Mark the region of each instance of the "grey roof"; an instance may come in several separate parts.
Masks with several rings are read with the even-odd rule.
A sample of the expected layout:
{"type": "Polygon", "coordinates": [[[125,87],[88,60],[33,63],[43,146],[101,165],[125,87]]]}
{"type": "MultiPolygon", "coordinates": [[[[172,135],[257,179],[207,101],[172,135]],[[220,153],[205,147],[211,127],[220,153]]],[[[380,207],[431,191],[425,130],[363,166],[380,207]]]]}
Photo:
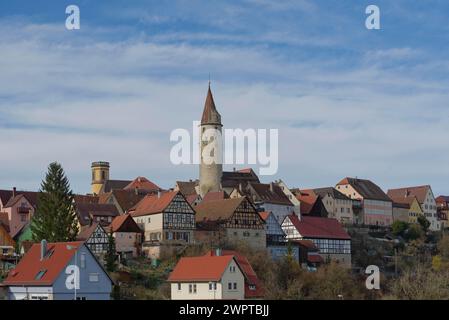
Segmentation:
{"type": "Polygon", "coordinates": [[[103,186],[102,191],[102,192],[106,193],[115,190],[121,190],[123,189],[133,181],[131,180],[106,180],[103,186]]]}
{"type": "Polygon", "coordinates": [[[391,202],[393,202],[382,189],[370,180],[355,178],[351,178],[347,177],[338,183],[338,185],[342,185],[349,184],[365,199],[376,200],[391,202]]]}
{"type": "Polygon", "coordinates": [[[351,199],[333,187],[322,187],[324,188],[319,188],[313,189],[313,192],[317,195],[321,196],[322,198],[326,196],[326,195],[330,195],[331,197],[335,199],[346,200],[351,200],[351,199]]]}

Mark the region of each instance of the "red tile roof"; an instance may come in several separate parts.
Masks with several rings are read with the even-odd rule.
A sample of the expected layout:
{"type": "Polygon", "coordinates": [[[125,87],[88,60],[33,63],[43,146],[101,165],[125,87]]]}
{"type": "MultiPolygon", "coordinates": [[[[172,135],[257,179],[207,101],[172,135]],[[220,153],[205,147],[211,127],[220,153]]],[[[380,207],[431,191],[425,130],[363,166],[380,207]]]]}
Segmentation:
{"type": "MultiPolygon", "coordinates": [[[[254,270],[248,260],[245,256],[235,251],[231,250],[222,250],[220,254],[223,256],[234,256],[234,257],[242,271],[245,277],[245,298],[259,298],[264,296],[265,292],[261,282],[257,276],[254,270]],[[253,285],[256,289],[250,289],[253,285]]],[[[207,256],[215,256],[215,250],[212,250],[205,255],[207,256]]]]}
{"type": "Polygon", "coordinates": [[[87,225],[81,228],[80,232],[79,233],[76,238],[76,240],[81,241],[85,241],[89,239],[98,227],[100,227],[105,232],[106,232],[104,228],[97,222],[93,222],[91,225],[87,225]]]}
{"type": "Polygon", "coordinates": [[[300,220],[297,215],[288,215],[289,219],[301,235],[302,237],[309,238],[335,239],[350,240],[350,237],[338,221],[338,220],[330,218],[315,217],[309,216],[302,216],[300,220]]]}
{"type": "Polygon", "coordinates": [[[189,257],[182,257],[170,275],[168,279],[169,282],[181,282],[196,281],[200,282],[215,281],[220,281],[227,267],[234,257],[230,255],[225,256],[211,256],[189,257]]]}
{"type": "Polygon", "coordinates": [[[301,246],[306,248],[310,250],[318,250],[318,248],[314,243],[313,241],[309,240],[290,240],[291,242],[299,244],[301,246]]]}
{"type": "Polygon", "coordinates": [[[58,243],[47,243],[47,252],[54,252],[42,260],[41,259],[41,243],[34,244],[29,251],[25,254],[16,267],[16,268],[10,271],[7,278],[3,284],[6,285],[33,285],[37,286],[48,285],[52,285],[63,270],[71,260],[75,253],[83,244],[83,242],[62,242],[58,243]],[[36,279],[36,277],[40,271],[46,271],[40,279],[36,279]],[[68,246],[75,247],[69,250],[68,246]]]}
{"type": "Polygon", "coordinates": [[[314,192],[313,190],[309,189],[307,190],[299,190],[299,192],[295,195],[296,197],[300,202],[300,210],[301,214],[309,214],[313,208],[315,204],[318,199],[318,197],[314,192]]]}
{"type": "Polygon", "coordinates": [[[206,202],[209,201],[222,200],[227,198],[227,196],[225,192],[223,191],[219,191],[215,192],[209,192],[206,194],[204,196],[202,200],[203,202],[206,201],[206,202]]]}
{"type": "Polygon", "coordinates": [[[111,226],[112,232],[128,232],[141,233],[142,231],[137,224],[132,218],[130,214],[123,214],[125,215],[118,216],[112,221],[111,226]]]}
{"type": "Polygon", "coordinates": [[[268,212],[264,211],[265,212],[259,212],[259,216],[265,221],[266,221],[271,213],[272,212],[268,212]]]}
{"type": "Polygon", "coordinates": [[[134,208],[130,209],[130,212],[133,217],[155,214],[163,212],[168,206],[179,192],[173,191],[163,192],[159,195],[150,194],[144,197],[134,208]]]}
{"type": "Polygon", "coordinates": [[[156,192],[160,190],[161,190],[161,188],[146,178],[144,177],[138,177],[134,180],[123,189],[126,190],[132,190],[136,189],[143,190],[150,192],[156,192]]]}
{"type": "Polygon", "coordinates": [[[411,187],[392,189],[388,190],[387,194],[394,202],[411,204],[415,196],[420,204],[424,203],[427,193],[430,188],[429,184],[424,186],[411,187]]]}
{"type": "Polygon", "coordinates": [[[307,257],[307,261],[313,263],[323,263],[324,261],[324,259],[318,254],[308,254],[307,257]]]}

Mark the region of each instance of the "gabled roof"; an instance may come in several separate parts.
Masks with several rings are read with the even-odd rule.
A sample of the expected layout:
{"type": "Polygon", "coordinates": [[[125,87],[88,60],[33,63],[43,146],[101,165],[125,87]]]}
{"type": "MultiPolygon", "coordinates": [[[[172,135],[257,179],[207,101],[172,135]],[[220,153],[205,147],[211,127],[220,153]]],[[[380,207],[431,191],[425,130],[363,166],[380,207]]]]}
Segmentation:
{"type": "Polygon", "coordinates": [[[3,226],[8,233],[10,232],[9,223],[9,218],[8,213],[4,212],[0,212],[0,225],[4,225],[3,226]]]}
{"type": "Polygon", "coordinates": [[[156,192],[160,190],[161,190],[161,188],[146,178],[144,177],[138,177],[129,184],[122,189],[127,190],[135,190],[133,189],[143,190],[149,192],[156,192]]]}
{"type": "Polygon", "coordinates": [[[205,194],[202,200],[203,202],[206,201],[206,202],[209,201],[222,200],[228,198],[229,198],[225,191],[217,191],[215,192],[209,192],[205,194]]]}
{"type": "Polygon", "coordinates": [[[142,231],[135,221],[132,218],[130,214],[123,214],[125,215],[118,216],[113,220],[111,224],[111,228],[112,232],[124,232],[141,233],[142,231]]]}
{"type": "Polygon", "coordinates": [[[186,196],[186,199],[188,203],[192,206],[193,206],[196,200],[201,200],[201,196],[196,194],[193,194],[186,196]]]}
{"type": "Polygon", "coordinates": [[[0,190],[0,200],[4,207],[5,204],[6,206],[6,204],[12,196],[13,192],[12,190],[0,190]]]}
{"type": "Polygon", "coordinates": [[[385,201],[391,202],[391,200],[383,190],[378,186],[370,180],[355,178],[346,177],[340,181],[337,185],[345,185],[349,184],[365,199],[385,201]]]}
{"type": "Polygon", "coordinates": [[[244,187],[250,182],[255,183],[260,183],[260,181],[258,177],[253,170],[243,169],[245,170],[239,171],[224,171],[222,174],[222,187],[227,188],[225,187],[234,188],[238,188],[240,184],[244,187]]]}
{"type": "Polygon", "coordinates": [[[420,204],[423,204],[429,189],[431,188],[428,184],[423,186],[409,187],[393,189],[388,189],[387,195],[394,201],[400,203],[411,203],[414,197],[417,199],[420,204]],[[408,200],[411,198],[412,200],[408,200]]]}
{"type": "Polygon", "coordinates": [[[238,198],[234,198],[221,200],[210,201],[206,202],[202,202],[194,208],[196,212],[196,222],[209,221],[215,221],[226,220],[232,217],[233,214],[243,201],[247,201],[245,197],[238,198]]]}
{"type": "Polygon", "coordinates": [[[161,213],[165,210],[179,192],[175,191],[170,191],[166,192],[162,192],[158,195],[150,194],[144,197],[134,208],[130,209],[130,214],[131,212],[132,217],[136,217],[154,214],[161,213]]]}
{"type": "Polygon", "coordinates": [[[441,195],[442,196],[438,196],[436,199],[436,202],[439,203],[443,203],[448,202],[449,204],[449,196],[445,196],[441,195]]]}
{"type": "Polygon", "coordinates": [[[186,196],[195,195],[197,194],[195,187],[198,186],[199,182],[198,180],[194,181],[177,181],[176,184],[177,185],[179,190],[182,194],[186,196]]]}
{"type": "Polygon", "coordinates": [[[94,222],[90,225],[88,225],[81,228],[81,230],[76,239],[78,241],[85,241],[89,239],[98,227],[100,228],[106,233],[105,229],[97,222],[94,222]]]}
{"type": "MultiPolygon", "coordinates": [[[[222,256],[233,256],[242,271],[245,278],[245,298],[259,298],[264,296],[265,291],[262,284],[247,258],[241,254],[236,251],[230,250],[222,250],[220,254],[222,256]],[[255,290],[250,289],[251,286],[255,286],[255,290]]],[[[216,256],[216,251],[211,249],[205,256],[216,256]]]]}
{"type": "Polygon", "coordinates": [[[255,196],[257,201],[261,201],[265,203],[269,203],[276,204],[293,206],[292,202],[289,199],[278,185],[274,183],[265,184],[261,183],[255,183],[250,182],[247,187],[244,191],[248,196],[247,189],[252,190],[252,193],[250,190],[250,197],[255,196]]]}
{"type": "Polygon", "coordinates": [[[119,190],[123,189],[133,181],[127,180],[106,180],[102,188],[102,192],[105,193],[109,192],[113,190],[119,190]]]}
{"type": "Polygon", "coordinates": [[[99,196],[85,195],[74,195],[74,202],[79,204],[80,203],[94,204],[99,203],[99,196]]]}
{"type": "Polygon", "coordinates": [[[115,217],[119,215],[119,213],[117,209],[114,205],[110,204],[102,204],[82,203],[78,203],[75,205],[78,216],[79,221],[81,225],[85,225],[90,224],[91,216],[94,217],[98,216],[107,217],[115,217]]]}
{"type": "Polygon", "coordinates": [[[326,187],[322,188],[317,188],[313,189],[314,194],[320,196],[323,198],[327,195],[328,195],[335,199],[344,200],[351,200],[351,199],[333,187],[326,187]]]}
{"type": "Polygon", "coordinates": [[[34,244],[28,252],[22,258],[14,270],[10,271],[7,278],[4,282],[4,285],[26,285],[35,286],[52,285],[67,265],[71,260],[75,253],[83,244],[83,242],[62,242],[58,243],[47,243],[47,256],[41,261],[41,243],[34,244]],[[44,272],[42,277],[38,278],[37,276],[40,272],[44,272]],[[75,249],[69,249],[71,245],[75,249]]]}
{"type": "Polygon", "coordinates": [[[232,255],[227,255],[223,256],[211,256],[189,257],[182,257],[170,275],[168,279],[169,282],[181,282],[198,281],[196,282],[220,281],[227,267],[234,258],[232,255]]]}
{"type": "Polygon", "coordinates": [[[209,86],[206,99],[204,108],[201,120],[201,125],[210,124],[217,125],[221,125],[221,116],[218,112],[216,108],[211,90],[209,84],[209,86]]]}
{"type": "Polygon", "coordinates": [[[318,199],[318,196],[311,189],[305,190],[298,190],[295,195],[296,197],[300,202],[300,210],[301,214],[308,214],[313,210],[314,206],[318,199]]]}
{"type": "Polygon", "coordinates": [[[20,191],[16,191],[14,197],[11,197],[4,207],[6,208],[14,206],[14,205],[24,197],[30,204],[32,207],[36,208],[38,201],[38,192],[20,191]]]}
{"type": "Polygon", "coordinates": [[[341,225],[336,219],[319,217],[303,216],[299,219],[297,215],[289,215],[288,217],[289,219],[302,237],[307,238],[335,239],[350,240],[351,238],[344,229],[341,225]]]}
{"type": "Polygon", "coordinates": [[[118,204],[123,211],[126,212],[132,208],[137,204],[144,198],[147,193],[145,192],[136,192],[136,190],[113,190],[113,191],[99,195],[99,203],[110,203],[109,200],[112,196],[115,198],[118,204]]]}

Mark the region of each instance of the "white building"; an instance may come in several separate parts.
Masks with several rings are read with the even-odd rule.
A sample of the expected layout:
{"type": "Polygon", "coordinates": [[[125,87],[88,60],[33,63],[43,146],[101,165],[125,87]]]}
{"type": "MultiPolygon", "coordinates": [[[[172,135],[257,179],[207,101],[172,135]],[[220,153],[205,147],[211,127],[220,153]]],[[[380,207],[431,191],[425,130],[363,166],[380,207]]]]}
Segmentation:
{"type": "Polygon", "coordinates": [[[438,218],[437,208],[437,204],[433,193],[430,185],[424,185],[422,186],[408,187],[388,190],[388,195],[394,202],[401,203],[407,203],[409,199],[415,197],[418,201],[425,216],[430,223],[429,230],[434,231],[438,231],[442,229],[441,223],[438,218]]]}
{"type": "Polygon", "coordinates": [[[233,255],[208,255],[197,257],[182,257],[170,275],[168,280],[171,284],[171,300],[213,300],[217,299],[236,300],[242,300],[245,296],[245,281],[243,272],[233,255]]]}

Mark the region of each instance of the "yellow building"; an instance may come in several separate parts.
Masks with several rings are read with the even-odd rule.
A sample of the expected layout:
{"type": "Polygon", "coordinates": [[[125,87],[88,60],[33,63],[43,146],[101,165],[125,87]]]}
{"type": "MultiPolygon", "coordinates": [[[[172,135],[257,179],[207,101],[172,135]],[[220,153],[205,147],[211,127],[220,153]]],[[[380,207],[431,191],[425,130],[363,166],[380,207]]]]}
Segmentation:
{"type": "Polygon", "coordinates": [[[105,162],[99,161],[101,162],[93,162],[91,166],[92,172],[91,192],[96,195],[100,194],[101,191],[105,182],[110,179],[109,178],[109,174],[110,166],[109,162],[105,162]]]}
{"type": "Polygon", "coordinates": [[[410,204],[409,215],[409,222],[412,223],[418,223],[417,218],[418,220],[419,215],[423,215],[424,217],[424,211],[423,211],[421,206],[416,197],[414,197],[410,204]]]}

